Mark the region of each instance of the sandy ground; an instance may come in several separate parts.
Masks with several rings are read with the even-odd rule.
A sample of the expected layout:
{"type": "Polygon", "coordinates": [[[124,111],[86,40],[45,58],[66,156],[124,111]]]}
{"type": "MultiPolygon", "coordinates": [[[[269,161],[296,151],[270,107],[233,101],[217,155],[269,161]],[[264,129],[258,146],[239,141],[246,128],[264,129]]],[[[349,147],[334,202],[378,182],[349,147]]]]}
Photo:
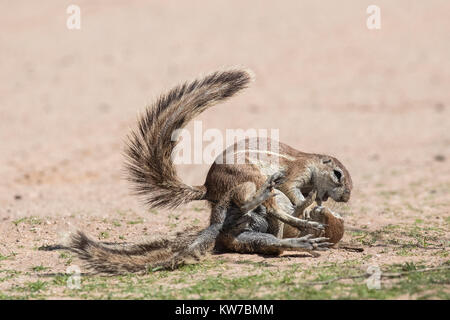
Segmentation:
{"type": "MultiPolygon", "coordinates": [[[[81,8],[81,30],[67,30],[66,23],[68,1],[3,1],[0,5],[0,256],[1,269],[26,272],[22,277],[0,282],[0,290],[6,292],[15,286],[37,278],[33,266],[46,266],[51,273],[65,272],[67,265],[57,252],[37,251],[37,247],[61,242],[71,230],[82,229],[94,237],[111,241],[139,241],[147,236],[181,230],[189,224],[206,225],[209,216],[205,204],[200,202],[172,211],[149,211],[132,195],[123,173],[123,148],[126,135],[135,124],[136,115],[162,91],[177,83],[225,66],[247,66],[255,72],[256,80],[244,94],[201,115],[204,128],[276,128],[280,130],[280,140],[300,150],[334,155],[346,165],[353,177],[354,191],[349,206],[332,206],[345,215],[347,230],[345,241],[358,241],[358,231],[379,231],[388,226],[400,226],[406,234],[414,227],[431,249],[417,246],[409,256],[398,255],[395,247],[376,246],[380,242],[366,243],[364,254],[333,250],[317,258],[293,257],[291,262],[311,265],[326,261],[342,261],[370,254],[367,263],[380,265],[408,261],[424,261],[431,267],[449,260],[446,253],[449,239],[450,197],[450,40],[450,1],[376,1],[381,9],[381,30],[367,30],[366,23],[368,3],[363,1],[283,1],[282,6],[275,1],[76,1],[81,8]]],[[[180,166],[179,174],[188,184],[202,184],[209,166],[205,164],[180,166]]],[[[240,255],[225,255],[232,259],[242,259],[240,255]]],[[[244,256],[261,261],[262,257],[244,256]]],[[[390,235],[401,240],[401,234],[390,235]]]]}

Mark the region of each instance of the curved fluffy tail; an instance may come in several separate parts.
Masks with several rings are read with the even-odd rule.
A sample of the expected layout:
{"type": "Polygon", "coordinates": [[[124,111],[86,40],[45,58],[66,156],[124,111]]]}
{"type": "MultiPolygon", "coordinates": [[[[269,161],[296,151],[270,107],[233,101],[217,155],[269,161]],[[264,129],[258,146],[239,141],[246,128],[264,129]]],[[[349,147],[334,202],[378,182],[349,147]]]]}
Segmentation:
{"type": "Polygon", "coordinates": [[[249,72],[245,70],[229,70],[212,73],[201,79],[177,86],[162,96],[140,117],[137,130],[131,133],[126,153],[127,158],[126,167],[129,173],[129,179],[134,184],[134,188],[137,194],[144,196],[147,203],[150,207],[162,207],[173,208],[185,203],[195,200],[203,200],[207,189],[203,186],[190,186],[183,183],[178,177],[172,159],[172,153],[177,143],[172,137],[175,130],[183,128],[189,121],[211,106],[230,97],[247,86],[251,79],[249,72]]]}
{"type": "Polygon", "coordinates": [[[173,269],[189,261],[179,254],[185,250],[198,237],[198,232],[190,231],[185,231],[171,238],[159,239],[154,241],[128,245],[127,244],[121,245],[117,244],[113,245],[106,244],[92,240],[80,231],[72,235],[68,249],[77,253],[80,258],[85,261],[88,268],[97,272],[115,274],[141,272],[151,271],[155,269],[173,269]]]}

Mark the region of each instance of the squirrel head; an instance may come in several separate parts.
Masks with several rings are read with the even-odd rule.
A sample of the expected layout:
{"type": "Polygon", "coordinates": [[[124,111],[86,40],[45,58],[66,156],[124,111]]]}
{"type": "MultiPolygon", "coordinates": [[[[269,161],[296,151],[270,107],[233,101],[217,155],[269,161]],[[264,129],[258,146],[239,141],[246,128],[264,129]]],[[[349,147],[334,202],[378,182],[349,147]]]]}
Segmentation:
{"type": "Polygon", "coordinates": [[[345,202],[349,201],[353,185],[351,177],[348,171],[340,161],[335,158],[330,156],[320,155],[316,164],[315,169],[313,172],[313,180],[314,186],[317,191],[317,198],[325,202],[329,197],[338,202],[345,202]]]}

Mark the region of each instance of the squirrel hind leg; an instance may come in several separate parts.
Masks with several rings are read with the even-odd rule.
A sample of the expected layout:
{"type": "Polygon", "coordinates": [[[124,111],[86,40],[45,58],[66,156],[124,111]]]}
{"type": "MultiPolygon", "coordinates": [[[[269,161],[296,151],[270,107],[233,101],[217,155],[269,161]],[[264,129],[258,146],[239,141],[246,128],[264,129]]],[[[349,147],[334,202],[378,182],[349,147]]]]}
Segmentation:
{"type": "Polygon", "coordinates": [[[229,239],[227,245],[228,249],[236,252],[243,253],[256,253],[270,255],[280,255],[283,251],[280,240],[271,234],[267,233],[255,232],[251,231],[247,231],[229,239]]]}

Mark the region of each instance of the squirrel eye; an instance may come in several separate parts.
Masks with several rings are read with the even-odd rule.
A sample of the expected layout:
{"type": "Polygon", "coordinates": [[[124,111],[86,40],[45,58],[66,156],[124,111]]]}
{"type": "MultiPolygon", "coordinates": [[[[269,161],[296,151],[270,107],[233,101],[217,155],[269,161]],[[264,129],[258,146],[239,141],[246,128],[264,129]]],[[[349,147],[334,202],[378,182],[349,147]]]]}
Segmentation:
{"type": "Polygon", "coordinates": [[[339,182],[342,176],[342,173],[341,172],[337,170],[333,170],[334,175],[335,175],[338,180],[339,182]]]}

